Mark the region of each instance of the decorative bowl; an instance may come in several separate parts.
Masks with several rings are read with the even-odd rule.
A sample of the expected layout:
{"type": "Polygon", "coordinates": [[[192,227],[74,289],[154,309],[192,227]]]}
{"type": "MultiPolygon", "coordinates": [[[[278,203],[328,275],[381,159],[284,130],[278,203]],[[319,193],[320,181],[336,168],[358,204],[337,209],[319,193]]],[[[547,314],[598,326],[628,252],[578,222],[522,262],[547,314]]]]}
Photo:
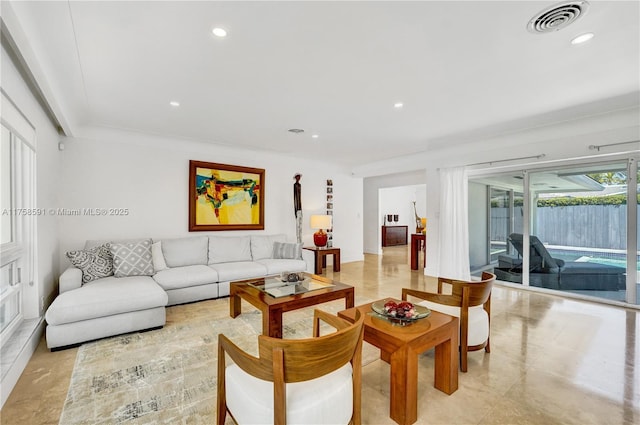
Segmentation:
{"type": "Polygon", "coordinates": [[[379,301],[372,303],[372,310],[379,315],[383,317],[387,320],[392,323],[399,324],[405,326],[415,322],[418,320],[429,316],[431,312],[428,308],[420,305],[413,304],[413,308],[415,312],[413,316],[409,318],[405,317],[398,317],[388,313],[385,309],[385,303],[389,301],[396,301],[389,299],[379,301]]]}

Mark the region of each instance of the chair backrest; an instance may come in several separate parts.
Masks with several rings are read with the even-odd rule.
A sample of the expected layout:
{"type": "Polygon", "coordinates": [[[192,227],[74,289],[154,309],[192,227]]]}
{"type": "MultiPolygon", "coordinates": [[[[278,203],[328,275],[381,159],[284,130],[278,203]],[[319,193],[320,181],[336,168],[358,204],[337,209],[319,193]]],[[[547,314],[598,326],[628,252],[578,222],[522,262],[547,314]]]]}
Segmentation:
{"type": "MultiPolygon", "coordinates": [[[[538,238],[534,235],[530,235],[530,264],[540,265],[541,270],[550,271],[559,269],[559,266],[554,258],[551,256],[546,248],[538,238]]],[[[518,252],[520,256],[523,256],[523,234],[513,233],[509,236],[509,240],[514,247],[518,252]]]]}
{"type": "Polygon", "coordinates": [[[468,297],[467,306],[471,307],[485,304],[488,300],[491,294],[493,284],[496,278],[494,274],[487,272],[483,272],[480,281],[466,281],[444,278],[438,278],[438,292],[442,294],[442,284],[447,283],[452,285],[452,293],[450,297],[442,297],[440,303],[449,305],[462,306],[464,302],[464,298],[468,297]]]}
{"type": "Polygon", "coordinates": [[[252,375],[260,379],[273,382],[278,372],[275,368],[276,364],[284,370],[284,383],[307,381],[325,375],[341,367],[354,359],[361,349],[362,341],[364,316],[359,315],[353,324],[336,317],[337,321],[331,325],[343,327],[335,332],[319,337],[300,339],[283,339],[260,335],[258,339],[258,347],[259,355],[258,362],[246,366],[237,361],[238,365],[244,369],[249,367],[252,375]],[[282,360],[274,359],[282,353],[282,360]]]}

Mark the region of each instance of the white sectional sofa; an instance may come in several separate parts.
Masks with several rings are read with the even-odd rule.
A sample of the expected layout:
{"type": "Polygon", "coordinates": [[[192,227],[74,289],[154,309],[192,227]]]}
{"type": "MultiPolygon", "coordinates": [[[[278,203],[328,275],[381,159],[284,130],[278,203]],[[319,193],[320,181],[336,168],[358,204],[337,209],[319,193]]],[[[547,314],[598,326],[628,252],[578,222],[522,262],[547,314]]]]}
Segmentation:
{"type": "Polygon", "coordinates": [[[118,260],[118,251],[114,257],[115,274],[83,282],[91,272],[91,265],[86,262],[80,265],[84,270],[70,266],[60,277],[59,294],[47,311],[45,317],[47,324],[46,334],[48,348],[55,350],[92,340],[125,333],[162,327],[166,323],[165,307],[173,305],[221,297],[229,296],[229,284],[233,281],[278,274],[285,271],[313,271],[314,264],[313,253],[302,249],[300,244],[286,243],[286,235],[215,236],[211,235],[159,240],[155,242],[147,239],[140,249],[140,241],[87,241],[84,251],[75,251],[81,253],[91,252],[107,246],[113,252],[116,246],[135,246],[143,251],[139,259],[136,252],[131,254],[143,262],[151,253],[153,268],[147,267],[142,275],[136,275],[118,260]],[[151,252],[145,251],[151,245],[151,252]]]}

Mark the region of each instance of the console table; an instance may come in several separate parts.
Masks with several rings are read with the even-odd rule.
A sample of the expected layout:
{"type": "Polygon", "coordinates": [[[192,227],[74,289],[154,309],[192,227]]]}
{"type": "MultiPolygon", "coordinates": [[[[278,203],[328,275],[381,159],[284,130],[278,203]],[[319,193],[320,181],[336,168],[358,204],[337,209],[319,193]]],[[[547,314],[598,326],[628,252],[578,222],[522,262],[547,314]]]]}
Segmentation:
{"type": "Polygon", "coordinates": [[[333,255],[333,272],[340,272],[340,248],[329,248],[307,247],[302,248],[314,252],[315,274],[321,274],[324,267],[326,267],[326,255],[333,255]]]}
{"type": "Polygon", "coordinates": [[[382,247],[402,245],[407,245],[408,226],[382,226],[382,247]]]}

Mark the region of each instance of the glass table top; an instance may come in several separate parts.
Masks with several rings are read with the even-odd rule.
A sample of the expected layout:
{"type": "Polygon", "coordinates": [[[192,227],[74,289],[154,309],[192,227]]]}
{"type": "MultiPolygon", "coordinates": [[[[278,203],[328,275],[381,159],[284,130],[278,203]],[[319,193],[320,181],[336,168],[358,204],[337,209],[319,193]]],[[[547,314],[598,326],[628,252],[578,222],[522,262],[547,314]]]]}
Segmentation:
{"type": "Polygon", "coordinates": [[[305,278],[303,281],[295,282],[287,282],[283,281],[278,277],[273,277],[248,283],[249,285],[258,289],[274,297],[281,297],[305,293],[311,291],[331,287],[335,285],[315,280],[310,277],[305,278]]]}

